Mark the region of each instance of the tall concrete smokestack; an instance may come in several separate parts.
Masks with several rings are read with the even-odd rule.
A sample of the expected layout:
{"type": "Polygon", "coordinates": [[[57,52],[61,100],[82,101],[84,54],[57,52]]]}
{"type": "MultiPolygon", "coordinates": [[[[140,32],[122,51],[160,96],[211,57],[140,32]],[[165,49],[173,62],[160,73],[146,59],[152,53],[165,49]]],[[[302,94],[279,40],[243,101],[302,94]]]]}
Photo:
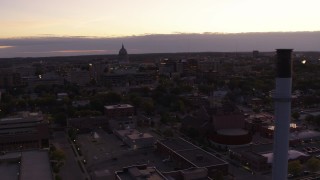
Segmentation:
{"type": "Polygon", "coordinates": [[[273,152],[272,175],[272,180],[283,180],[287,179],[288,161],[289,132],[291,112],[291,101],[292,79],[292,59],[291,55],[292,53],[292,49],[277,49],[276,76],[276,86],[274,98],[275,102],[275,122],[274,141],[273,152]]]}

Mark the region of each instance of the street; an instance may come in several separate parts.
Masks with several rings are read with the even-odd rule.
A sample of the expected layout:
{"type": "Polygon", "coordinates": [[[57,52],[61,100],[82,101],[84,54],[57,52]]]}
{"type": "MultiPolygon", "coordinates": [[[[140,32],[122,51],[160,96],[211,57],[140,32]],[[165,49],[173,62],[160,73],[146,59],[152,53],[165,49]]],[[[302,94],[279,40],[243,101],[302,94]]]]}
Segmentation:
{"type": "Polygon", "coordinates": [[[53,134],[54,138],[55,139],[51,142],[56,146],[54,147],[59,148],[64,151],[66,157],[65,162],[65,163],[61,168],[59,174],[62,178],[64,180],[80,180],[85,179],[85,177],[80,168],[76,158],[74,155],[72,148],[67,139],[67,136],[65,132],[61,131],[62,132],[56,132],[53,134]]]}

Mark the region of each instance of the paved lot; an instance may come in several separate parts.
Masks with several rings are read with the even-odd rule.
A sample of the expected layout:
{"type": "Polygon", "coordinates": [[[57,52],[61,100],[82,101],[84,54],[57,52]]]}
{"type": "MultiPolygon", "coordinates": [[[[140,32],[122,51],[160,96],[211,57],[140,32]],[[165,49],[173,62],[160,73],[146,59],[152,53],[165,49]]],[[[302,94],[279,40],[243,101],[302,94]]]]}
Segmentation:
{"type": "Polygon", "coordinates": [[[304,153],[312,156],[316,156],[320,155],[320,142],[318,141],[316,142],[312,142],[304,143],[300,145],[293,148],[294,149],[304,153]],[[318,149],[317,151],[308,151],[310,152],[306,151],[307,146],[308,147],[314,148],[314,147],[318,149]]]}
{"type": "Polygon", "coordinates": [[[98,134],[99,138],[95,138],[90,134],[82,134],[78,135],[77,140],[77,144],[79,144],[82,153],[87,162],[88,167],[89,166],[103,159],[109,159],[115,157],[113,156],[117,156],[123,152],[128,151],[129,148],[125,146],[120,146],[123,144],[117,137],[112,134],[107,133],[102,130],[99,130],[95,132],[98,134]]]}
{"type": "Polygon", "coordinates": [[[57,148],[61,148],[65,153],[66,157],[65,164],[61,169],[59,174],[62,178],[64,180],[81,180],[85,179],[83,174],[74,155],[73,151],[68,141],[65,133],[63,132],[57,132],[52,136],[54,136],[54,140],[52,142],[57,148]]]}

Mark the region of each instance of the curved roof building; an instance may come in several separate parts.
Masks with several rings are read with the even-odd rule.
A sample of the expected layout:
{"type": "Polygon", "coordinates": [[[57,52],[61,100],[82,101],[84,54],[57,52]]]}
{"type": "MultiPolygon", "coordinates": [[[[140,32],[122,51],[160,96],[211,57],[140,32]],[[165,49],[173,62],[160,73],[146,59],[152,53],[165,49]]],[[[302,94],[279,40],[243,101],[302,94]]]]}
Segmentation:
{"type": "Polygon", "coordinates": [[[123,43],[122,46],[120,50],[119,51],[118,58],[118,62],[121,64],[129,63],[129,58],[126,48],[125,50],[123,43]]]}

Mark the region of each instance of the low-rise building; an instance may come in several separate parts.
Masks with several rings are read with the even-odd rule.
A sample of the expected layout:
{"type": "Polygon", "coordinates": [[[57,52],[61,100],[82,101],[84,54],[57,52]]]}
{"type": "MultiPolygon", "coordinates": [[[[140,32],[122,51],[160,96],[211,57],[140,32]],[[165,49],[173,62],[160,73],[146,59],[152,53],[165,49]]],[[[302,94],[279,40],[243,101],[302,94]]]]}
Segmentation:
{"type": "Polygon", "coordinates": [[[110,105],[104,106],[105,110],[105,115],[106,115],[108,119],[113,118],[120,117],[133,116],[134,112],[134,107],[132,105],[128,104],[118,104],[114,105],[110,105]]]}
{"type": "Polygon", "coordinates": [[[173,139],[168,139],[157,141],[156,145],[157,147],[157,151],[163,155],[168,157],[170,160],[174,161],[178,168],[182,169],[186,169],[194,167],[199,168],[206,168],[208,171],[208,176],[211,177],[218,171],[221,171],[225,176],[228,172],[228,163],[225,161],[202,149],[185,140],[181,138],[171,138],[173,139]]]}
{"type": "Polygon", "coordinates": [[[190,168],[188,169],[180,170],[176,171],[164,172],[163,173],[164,176],[171,180],[200,180],[198,179],[205,180],[213,180],[209,177],[208,176],[208,170],[205,168],[190,168]]]}
{"type": "Polygon", "coordinates": [[[140,165],[138,166],[132,166],[123,168],[122,171],[119,171],[115,172],[116,180],[128,180],[137,179],[142,180],[146,179],[163,180],[168,180],[165,176],[154,167],[149,167],[146,165],[140,165]]]}
{"type": "MultiPolygon", "coordinates": [[[[271,143],[268,143],[264,144],[251,144],[250,146],[242,147],[232,148],[229,150],[229,154],[231,158],[240,162],[241,163],[254,171],[269,171],[272,165],[273,149],[273,144],[271,143]]],[[[298,151],[292,149],[288,151],[288,161],[292,160],[296,160],[298,159],[304,161],[309,158],[309,155],[303,153],[298,151]]]]}
{"type": "Polygon", "coordinates": [[[130,147],[134,149],[150,147],[153,147],[155,143],[155,139],[151,134],[147,133],[142,133],[134,129],[128,129],[124,130],[120,130],[114,131],[115,135],[116,135],[126,144],[130,147]]]}
{"type": "Polygon", "coordinates": [[[131,129],[136,127],[136,120],[131,116],[127,116],[129,117],[120,117],[116,118],[108,119],[108,126],[110,130],[116,130],[131,129]]]}
{"type": "Polygon", "coordinates": [[[49,133],[48,122],[44,116],[40,112],[34,113],[27,112],[23,112],[19,114],[20,115],[0,119],[0,151],[14,151],[28,149],[37,149],[49,147],[49,133]]]}
{"type": "Polygon", "coordinates": [[[273,123],[274,121],[274,115],[267,113],[259,113],[257,114],[251,114],[246,117],[245,122],[245,129],[252,133],[259,132],[262,127],[267,126],[273,123]]]}
{"type": "Polygon", "coordinates": [[[10,153],[0,156],[0,165],[1,179],[6,180],[11,180],[15,179],[24,180],[32,180],[36,179],[47,180],[53,180],[52,170],[50,164],[48,151],[26,151],[20,152],[10,153]]]}
{"type": "Polygon", "coordinates": [[[208,175],[208,170],[205,168],[191,168],[183,170],[174,171],[166,172],[162,172],[158,171],[156,167],[150,167],[146,165],[136,165],[138,166],[134,166],[126,167],[124,168],[120,171],[115,172],[116,178],[118,180],[140,179],[142,180],[145,179],[166,180],[212,180],[208,175]]]}

